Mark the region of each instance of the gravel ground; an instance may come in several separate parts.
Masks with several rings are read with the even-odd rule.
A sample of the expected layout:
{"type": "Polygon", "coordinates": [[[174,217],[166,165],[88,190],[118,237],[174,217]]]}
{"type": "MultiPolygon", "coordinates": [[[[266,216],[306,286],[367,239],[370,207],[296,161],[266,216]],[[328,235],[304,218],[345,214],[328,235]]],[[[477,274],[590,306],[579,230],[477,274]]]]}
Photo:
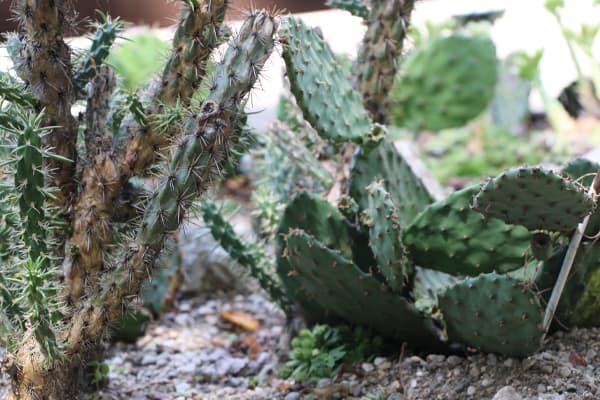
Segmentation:
{"type": "MultiPolygon", "coordinates": [[[[132,399],[176,399],[235,400],[293,399],[430,400],[439,399],[550,400],[599,399],[598,377],[600,373],[600,329],[588,329],[556,334],[549,339],[542,352],[522,360],[492,355],[471,355],[466,357],[437,355],[398,354],[375,358],[372,363],[364,363],[348,367],[333,380],[323,379],[316,382],[297,382],[278,378],[277,373],[286,353],[285,344],[289,340],[284,316],[259,289],[217,294],[180,301],[176,312],[166,314],[162,319],[151,324],[146,335],[133,344],[116,344],[109,350],[107,362],[110,367],[107,385],[98,392],[86,396],[85,400],[132,399]],[[235,326],[221,318],[223,311],[243,311],[259,321],[259,328],[253,332],[235,326]]],[[[6,381],[0,381],[0,388],[6,390],[6,381]]]]}

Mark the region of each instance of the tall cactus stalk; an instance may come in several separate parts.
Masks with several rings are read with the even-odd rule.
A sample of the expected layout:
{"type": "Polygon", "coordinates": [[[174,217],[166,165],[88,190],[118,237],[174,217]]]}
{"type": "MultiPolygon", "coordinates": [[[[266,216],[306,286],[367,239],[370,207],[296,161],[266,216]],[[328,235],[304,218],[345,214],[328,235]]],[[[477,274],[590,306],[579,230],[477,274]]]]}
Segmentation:
{"type": "Polygon", "coordinates": [[[368,19],[368,27],[358,54],[358,63],[357,88],[363,99],[364,104],[374,122],[385,124],[387,120],[388,95],[398,71],[399,60],[406,36],[411,14],[415,0],[373,0],[371,10],[368,19]]]}
{"type": "MultiPolygon", "coordinates": [[[[71,237],[62,241],[66,254],[47,255],[48,238],[37,234],[49,216],[42,212],[52,195],[39,195],[21,208],[21,214],[11,212],[2,220],[1,233],[8,238],[13,231],[25,244],[14,251],[4,246],[0,248],[0,269],[11,278],[0,280],[0,319],[9,321],[17,331],[2,366],[12,379],[11,399],[77,399],[86,364],[101,353],[102,344],[122,317],[128,301],[139,294],[142,285],[152,274],[167,237],[177,230],[194,201],[218,180],[231,152],[244,132],[244,99],[255,83],[273,48],[279,20],[266,10],[251,13],[229,45],[211,80],[209,91],[200,107],[192,105],[191,98],[205,76],[207,60],[222,38],[221,27],[227,4],[226,0],[182,0],[182,15],[173,42],[173,50],[160,81],[142,100],[143,112],[134,112],[121,123],[120,136],[113,138],[105,123],[114,111],[115,76],[109,66],[100,63],[92,68],[85,62],[72,74],[69,59],[70,50],[64,45],[60,31],[65,10],[61,0],[34,1],[15,1],[14,10],[24,22],[25,34],[19,37],[19,55],[33,54],[40,59],[33,64],[21,63],[16,67],[35,99],[31,102],[46,110],[34,120],[12,118],[0,119],[0,128],[16,138],[15,186],[32,196],[28,189],[33,183],[38,188],[58,186],[59,194],[55,196],[63,211],[69,211],[71,237]],[[129,178],[146,174],[159,169],[157,190],[144,203],[141,211],[114,210],[116,202],[133,208],[133,201],[124,201],[132,192],[129,178]],[[70,114],[71,101],[84,94],[87,105],[83,120],[84,143],[77,143],[75,136],[53,148],[51,142],[65,140],[64,120],[74,132],[80,128],[70,114]],[[66,58],[64,65],[55,60],[65,72],[57,79],[59,66],[48,69],[49,88],[36,83],[48,53],[58,48],[66,58]],[[72,169],[70,178],[60,169],[46,179],[53,165],[50,160],[72,169]],[[60,103],[50,88],[69,88],[67,99],[60,103]],[[117,227],[128,225],[129,237],[116,239],[117,227]],[[172,105],[182,110],[174,118],[167,109],[172,105]],[[62,266],[64,283],[59,283],[57,266],[62,266]],[[40,142],[41,137],[56,153],[50,153],[40,142]],[[83,154],[79,161],[75,156],[75,147],[83,154]],[[18,162],[24,158],[27,169],[18,162]]],[[[12,185],[0,186],[0,208],[17,209],[19,202],[5,201],[5,189],[16,191],[12,185]]],[[[26,108],[26,104],[10,101],[10,108],[26,108]]],[[[107,26],[102,26],[106,32],[115,33],[107,26]]]]}

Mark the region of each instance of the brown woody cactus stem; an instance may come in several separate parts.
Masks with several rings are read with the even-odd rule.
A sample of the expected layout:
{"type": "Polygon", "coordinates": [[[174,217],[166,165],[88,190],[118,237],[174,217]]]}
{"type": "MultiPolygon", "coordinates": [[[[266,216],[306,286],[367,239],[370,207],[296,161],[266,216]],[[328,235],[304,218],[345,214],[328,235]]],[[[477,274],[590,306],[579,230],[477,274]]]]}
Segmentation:
{"type": "Polygon", "coordinates": [[[45,365],[35,340],[29,340],[21,347],[7,367],[11,373],[13,386],[11,400],[23,400],[44,399],[52,400],[75,399],[77,395],[77,379],[83,366],[100,343],[110,334],[110,326],[122,318],[123,310],[128,299],[139,294],[141,285],[152,272],[166,236],[178,228],[193,200],[203,194],[212,183],[219,178],[219,172],[229,153],[230,144],[235,142],[240,131],[236,125],[240,114],[243,99],[255,83],[262,67],[272,52],[278,21],[266,11],[260,11],[247,18],[234,42],[227,51],[215,75],[215,82],[201,108],[199,115],[188,120],[183,130],[186,134],[173,149],[168,170],[163,177],[159,190],[153,196],[145,212],[142,224],[136,238],[124,245],[122,256],[114,265],[114,269],[106,272],[105,280],[83,299],[75,304],[71,317],[66,320],[60,339],[65,345],[66,361],[56,361],[50,366],[45,365]]]}
{"type": "Polygon", "coordinates": [[[76,123],[71,114],[71,107],[74,101],[74,90],[72,82],[71,57],[70,49],[63,40],[64,0],[15,0],[12,7],[20,22],[21,32],[20,37],[21,47],[18,53],[18,61],[15,67],[20,78],[27,83],[28,89],[39,102],[40,109],[45,107],[43,126],[59,126],[44,138],[45,145],[52,148],[52,152],[73,161],[69,162],[48,158],[44,159],[51,174],[54,186],[60,189],[57,194],[56,205],[65,210],[68,209],[75,193],[76,131],[76,123]]]}
{"type": "Polygon", "coordinates": [[[388,93],[392,86],[398,69],[398,59],[401,54],[415,0],[373,0],[372,9],[368,21],[368,28],[358,55],[358,63],[359,71],[357,79],[357,87],[362,96],[365,107],[370,114],[374,122],[386,124],[387,104],[388,93]]]}
{"type": "MultiPolygon", "coordinates": [[[[81,193],[74,207],[73,234],[68,242],[63,270],[66,277],[68,298],[72,303],[85,294],[85,281],[93,288],[103,267],[102,253],[111,240],[109,225],[113,220],[114,205],[132,175],[141,174],[158,159],[159,155],[176,133],[173,129],[167,135],[157,129],[151,124],[142,128],[131,114],[125,120],[121,129],[121,135],[129,139],[124,155],[119,154],[118,149],[104,148],[94,152],[88,152],[88,162],[83,171],[81,193]]],[[[211,53],[221,40],[219,34],[227,6],[228,0],[217,0],[191,1],[182,1],[183,6],[181,18],[173,40],[172,52],[164,70],[161,82],[152,96],[148,114],[160,113],[163,104],[174,105],[178,99],[185,105],[189,103],[194,90],[198,87],[205,74],[206,65],[211,53]]],[[[101,136],[93,133],[88,136],[101,136]]],[[[96,150],[95,146],[89,149],[96,150]]]]}

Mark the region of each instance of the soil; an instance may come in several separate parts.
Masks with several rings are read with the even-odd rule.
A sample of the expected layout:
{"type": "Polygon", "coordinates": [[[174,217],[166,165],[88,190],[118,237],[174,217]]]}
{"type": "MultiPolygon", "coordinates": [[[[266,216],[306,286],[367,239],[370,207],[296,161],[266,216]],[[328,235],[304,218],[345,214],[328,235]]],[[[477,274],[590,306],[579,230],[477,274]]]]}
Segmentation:
{"type": "MultiPolygon", "coordinates": [[[[176,311],[165,314],[160,320],[152,322],[145,335],[134,344],[117,343],[110,347],[106,361],[110,368],[105,385],[96,393],[84,395],[86,400],[99,399],[204,399],[209,400],[240,399],[251,400],[278,399],[289,400],[300,399],[423,400],[446,399],[483,399],[506,400],[530,399],[567,400],[600,398],[599,381],[600,369],[600,329],[582,329],[556,333],[548,339],[541,352],[522,360],[489,354],[476,354],[463,357],[455,355],[416,355],[406,349],[401,353],[375,358],[372,362],[348,366],[334,379],[302,382],[279,378],[277,373],[285,359],[289,337],[285,317],[262,291],[252,285],[234,292],[213,294],[179,301],[176,311]],[[254,332],[225,321],[223,311],[242,312],[249,329],[258,321],[258,327],[254,332]]],[[[7,391],[7,380],[0,380],[0,394],[7,391]]]]}

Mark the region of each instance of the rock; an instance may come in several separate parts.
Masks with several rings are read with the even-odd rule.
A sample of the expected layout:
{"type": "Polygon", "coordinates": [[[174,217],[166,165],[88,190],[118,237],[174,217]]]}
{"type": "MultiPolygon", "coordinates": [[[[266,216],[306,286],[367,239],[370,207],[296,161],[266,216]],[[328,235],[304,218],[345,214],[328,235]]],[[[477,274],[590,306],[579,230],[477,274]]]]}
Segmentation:
{"type": "Polygon", "coordinates": [[[431,354],[426,357],[426,361],[429,363],[436,364],[442,363],[447,358],[443,355],[441,355],[431,354]]]}
{"type": "Polygon", "coordinates": [[[473,396],[475,394],[476,390],[474,386],[469,386],[467,389],[467,395],[469,396],[473,396]]]}
{"type": "Polygon", "coordinates": [[[300,399],[300,393],[296,392],[289,392],[284,398],[284,400],[296,400],[300,399]]]}
{"type": "Polygon", "coordinates": [[[511,386],[506,386],[502,388],[494,395],[494,396],[492,400],[521,400],[523,399],[521,395],[511,386]]]}
{"type": "MultiPolygon", "coordinates": [[[[199,220],[189,222],[181,228],[179,236],[179,243],[182,254],[182,260],[184,276],[183,292],[189,294],[195,294],[233,289],[241,286],[239,277],[229,267],[235,263],[226,251],[221,248],[214,239],[208,228],[199,220]]],[[[230,222],[238,234],[244,237],[252,236],[252,229],[250,218],[241,214],[231,218],[230,222]]]]}
{"type": "Polygon", "coordinates": [[[182,394],[190,390],[191,389],[191,385],[185,382],[180,382],[175,385],[175,389],[178,394],[182,394]]]}
{"type": "Polygon", "coordinates": [[[384,357],[377,357],[373,360],[373,364],[377,367],[378,367],[382,364],[388,360],[384,357]]]}
{"type": "Polygon", "coordinates": [[[447,364],[452,367],[459,365],[463,360],[464,359],[455,355],[450,355],[446,360],[447,364]]]}
{"type": "Polygon", "coordinates": [[[362,363],[361,367],[364,372],[369,373],[373,371],[374,369],[374,368],[373,364],[367,363],[362,363]]]}
{"type": "Polygon", "coordinates": [[[482,380],[481,385],[484,387],[488,387],[492,385],[494,381],[493,380],[493,379],[486,378],[482,380]]]}

